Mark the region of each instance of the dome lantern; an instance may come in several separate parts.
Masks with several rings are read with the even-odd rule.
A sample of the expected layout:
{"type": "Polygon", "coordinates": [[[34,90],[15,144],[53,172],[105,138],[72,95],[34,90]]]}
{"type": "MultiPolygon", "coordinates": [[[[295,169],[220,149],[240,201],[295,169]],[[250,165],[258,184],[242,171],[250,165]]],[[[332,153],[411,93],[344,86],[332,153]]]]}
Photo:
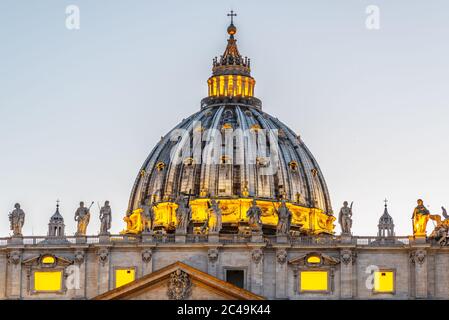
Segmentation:
{"type": "MultiPolygon", "coordinates": [[[[231,10],[230,14],[227,15],[231,17],[231,22],[227,29],[229,36],[227,46],[223,54],[219,58],[215,57],[213,60],[212,75],[208,80],[208,97],[217,98],[232,98],[236,99],[243,98],[254,98],[255,79],[251,77],[250,59],[246,57],[242,57],[237,47],[235,36],[237,29],[233,22],[233,17],[237,15],[231,10]]],[[[257,99],[256,101],[261,101],[257,99]]]]}

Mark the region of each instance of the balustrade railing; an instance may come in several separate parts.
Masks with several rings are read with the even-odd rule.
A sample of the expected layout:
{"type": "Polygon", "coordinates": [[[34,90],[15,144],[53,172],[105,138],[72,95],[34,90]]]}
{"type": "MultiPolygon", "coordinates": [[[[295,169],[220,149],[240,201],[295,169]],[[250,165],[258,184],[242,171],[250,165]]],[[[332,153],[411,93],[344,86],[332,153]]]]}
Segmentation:
{"type": "MultiPolygon", "coordinates": [[[[0,238],[0,247],[12,245],[37,246],[50,245],[55,246],[84,244],[91,245],[107,242],[112,244],[119,243],[124,243],[129,244],[142,242],[167,243],[176,243],[176,234],[152,234],[144,237],[139,235],[121,235],[99,236],[94,235],[82,237],[71,236],[59,237],[25,236],[20,238],[8,237],[0,238]]],[[[288,236],[281,239],[274,235],[264,235],[262,239],[268,245],[273,245],[279,243],[288,243],[293,245],[306,246],[336,246],[342,243],[354,245],[358,247],[405,247],[410,245],[413,241],[407,236],[387,237],[365,236],[356,236],[343,239],[339,236],[288,236]]],[[[218,238],[219,243],[224,244],[234,244],[251,242],[253,238],[249,235],[229,234],[221,234],[218,238]]],[[[198,234],[187,234],[181,242],[192,243],[205,243],[210,241],[208,235],[198,234]]],[[[439,245],[427,238],[426,242],[435,245],[439,245]]]]}

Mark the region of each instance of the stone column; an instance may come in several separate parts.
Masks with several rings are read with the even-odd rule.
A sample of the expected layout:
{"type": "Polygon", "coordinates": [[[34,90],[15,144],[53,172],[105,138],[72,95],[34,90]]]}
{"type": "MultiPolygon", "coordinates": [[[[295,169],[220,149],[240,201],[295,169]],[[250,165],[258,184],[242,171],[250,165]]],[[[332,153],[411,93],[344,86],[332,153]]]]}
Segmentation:
{"type": "Polygon", "coordinates": [[[413,265],[414,263],[414,270],[415,298],[422,299],[429,297],[427,292],[428,290],[427,263],[427,253],[425,249],[418,249],[411,252],[410,256],[410,260],[413,265]]]}
{"type": "Polygon", "coordinates": [[[86,271],[86,262],[87,264],[85,253],[83,250],[76,250],[74,258],[74,265],[70,267],[77,268],[73,270],[74,273],[70,275],[73,282],[67,284],[74,287],[73,288],[75,291],[75,298],[78,299],[86,298],[86,276],[87,278],[86,271]]]}
{"type": "Polygon", "coordinates": [[[19,299],[21,295],[21,279],[22,267],[21,269],[22,254],[20,250],[15,250],[9,252],[7,256],[8,261],[6,271],[7,282],[6,287],[7,285],[6,292],[7,298],[12,299],[19,299]]]}
{"type": "Polygon", "coordinates": [[[263,295],[263,248],[254,248],[251,252],[251,273],[250,275],[251,285],[249,289],[252,292],[259,295],[263,295]]]}
{"type": "Polygon", "coordinates": [[[286,290],[287,282],[287,251],[284,247],[276,250],[276,262],[275,273],[276,271],[275,278],[276,283],[275,292],[275,297],[278,299],[285,299],[287,296],[287,288],[286,290]]]}
{"type": "Polygon", "coordinates": [[[5,299],[6,297],[6,283],[7,279],[6,274],[7,276],[7,271],[8,263],[6,255],[2,251],[0,254],[0,300],[5,299]]]}
{"type": "Polygon", "coordinates": [[[100,248],[97,253],[98,259],[98,294],[101,294],[109,290],[110,290],[110,253],[108,248],[100,248]]]}
{"type": "Polygon", "coordinates": [[[340,253],[341,264],[340,265],[340,297],[343,299],[348,299],[353,298],[354,294],[353,290],[354,286],[354,280],[356,276],[354,273],[356,270],[353,265],[355,261],[356,255],[352,250],[348,249],[342,249],[340,253]]]}
{"type": "Polygon", "coordinates": [[[210,248],[208,251],[208,266],[207,273],[211,275],[218,278],[218,266],[219,252],[218,248],[210,248]]]}
{"type": "Polygon", "coordinates": [[[152,248],[147,248],[142,251],[142,276],[144,276],[153,272],[153,261],[152,256],[153,258],[153,252],[152,248]]]}

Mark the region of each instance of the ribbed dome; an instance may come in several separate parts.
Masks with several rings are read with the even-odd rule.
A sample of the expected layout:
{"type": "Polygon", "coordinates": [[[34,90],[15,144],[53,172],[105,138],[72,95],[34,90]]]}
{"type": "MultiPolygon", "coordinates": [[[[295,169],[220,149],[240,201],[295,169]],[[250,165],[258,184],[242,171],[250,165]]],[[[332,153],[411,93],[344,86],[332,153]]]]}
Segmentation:
{"type": "Polygon", "coordinates": [[[124,218],[128,225],[124,233],[138,233],[142,231],[140,216],[146,205],[155,204],[154,228],[172,232],[176,225],[177,200],[180,195],[189,196],[189,203],[192,209],[193,232],[200,232],[202,223],[207,220],[211,199],[219,200],[224,229],[232,232],[248,221],[246,213],[251,204],[251,199],[255,199],[262,212],[261,221],[267,232],[271,232],[278,222],[277,210],[281,199],[285,199],[292,214],[291,230],[311,234],[332,233],[334,228],[331,204],[325,181],[318,165],[311,153],[298,136],[282,122],[262,111],[262,102],[254,96],[255,79],[251,77],[249,59],[240,55],[234,36],[238,30],[231,21],[228,43],[223,55],[213,59],[212,75],[208,80],[208,96],[201,101],[201,110],[184,120],[161,139],[151,152],[141,168],[132,190],[127,214],[130,218],[124,218]]]}
{"type": "MultiPolygon", "coordinates": [[[[206,108],[184,120],[158,143],[144,163],[137,178],[131,195],[129,207],[130,211],[139,207],[145,200],[162,201],[174,201],[179,193],[192,194],[194,198],[203,193],[203,197],[242,197],[247,190],[249,197],[253,197],[278,201],[282,195],[290,202],[298,203],[302,206],[319,208],[328,214],[332,213],[330,200],[324,178],[316,161],[306,146],[295,133],[280,121],[255,107],[247,105],[227,103],[206,108]],[[189,154],[177,164],[172,163],[171,157],[175,150],[181,151],[186,145],[193,146],[193,138],[195,130],[200,130],[205,135],[213,136],[212,128],[219,131],[230,126],[234,130],[239,129],[243,130],[278,129],[278,155],[272,155],[271,159],[256,159],[256,163],[249,164],[247,159],[254,158],[249,147],[242,150],[233,149],[233,154],[222,153],[220,164],[197,164],[189,154]],[[265,161],[273,161],[278,170],[272,175],[259,175],[265,161]],[[173,141],[172,133],[185,130],[178,141],[173,141]]],[[[204,155],[206,143],[202,141],[201,154],[204,155]]],[[[270,150],[270,139],[267,139],[267,150],[270,150]]],[[[207,136],[202,140],[208,140],[207,136]]]]}

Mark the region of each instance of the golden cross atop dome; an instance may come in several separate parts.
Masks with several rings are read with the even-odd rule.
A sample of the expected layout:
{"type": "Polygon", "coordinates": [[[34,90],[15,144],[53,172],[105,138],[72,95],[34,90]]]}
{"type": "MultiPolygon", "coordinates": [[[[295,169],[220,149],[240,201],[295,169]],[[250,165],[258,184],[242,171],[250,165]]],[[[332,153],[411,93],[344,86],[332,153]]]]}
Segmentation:
{"type": "Polygon", "coordinates": [[[236,12],[235,14],[233,10],[231,10],[230,13],[229,13],[226,15],[231,17],[231,26],[233,23],[233,17],[237,16],[236,12]]]}

